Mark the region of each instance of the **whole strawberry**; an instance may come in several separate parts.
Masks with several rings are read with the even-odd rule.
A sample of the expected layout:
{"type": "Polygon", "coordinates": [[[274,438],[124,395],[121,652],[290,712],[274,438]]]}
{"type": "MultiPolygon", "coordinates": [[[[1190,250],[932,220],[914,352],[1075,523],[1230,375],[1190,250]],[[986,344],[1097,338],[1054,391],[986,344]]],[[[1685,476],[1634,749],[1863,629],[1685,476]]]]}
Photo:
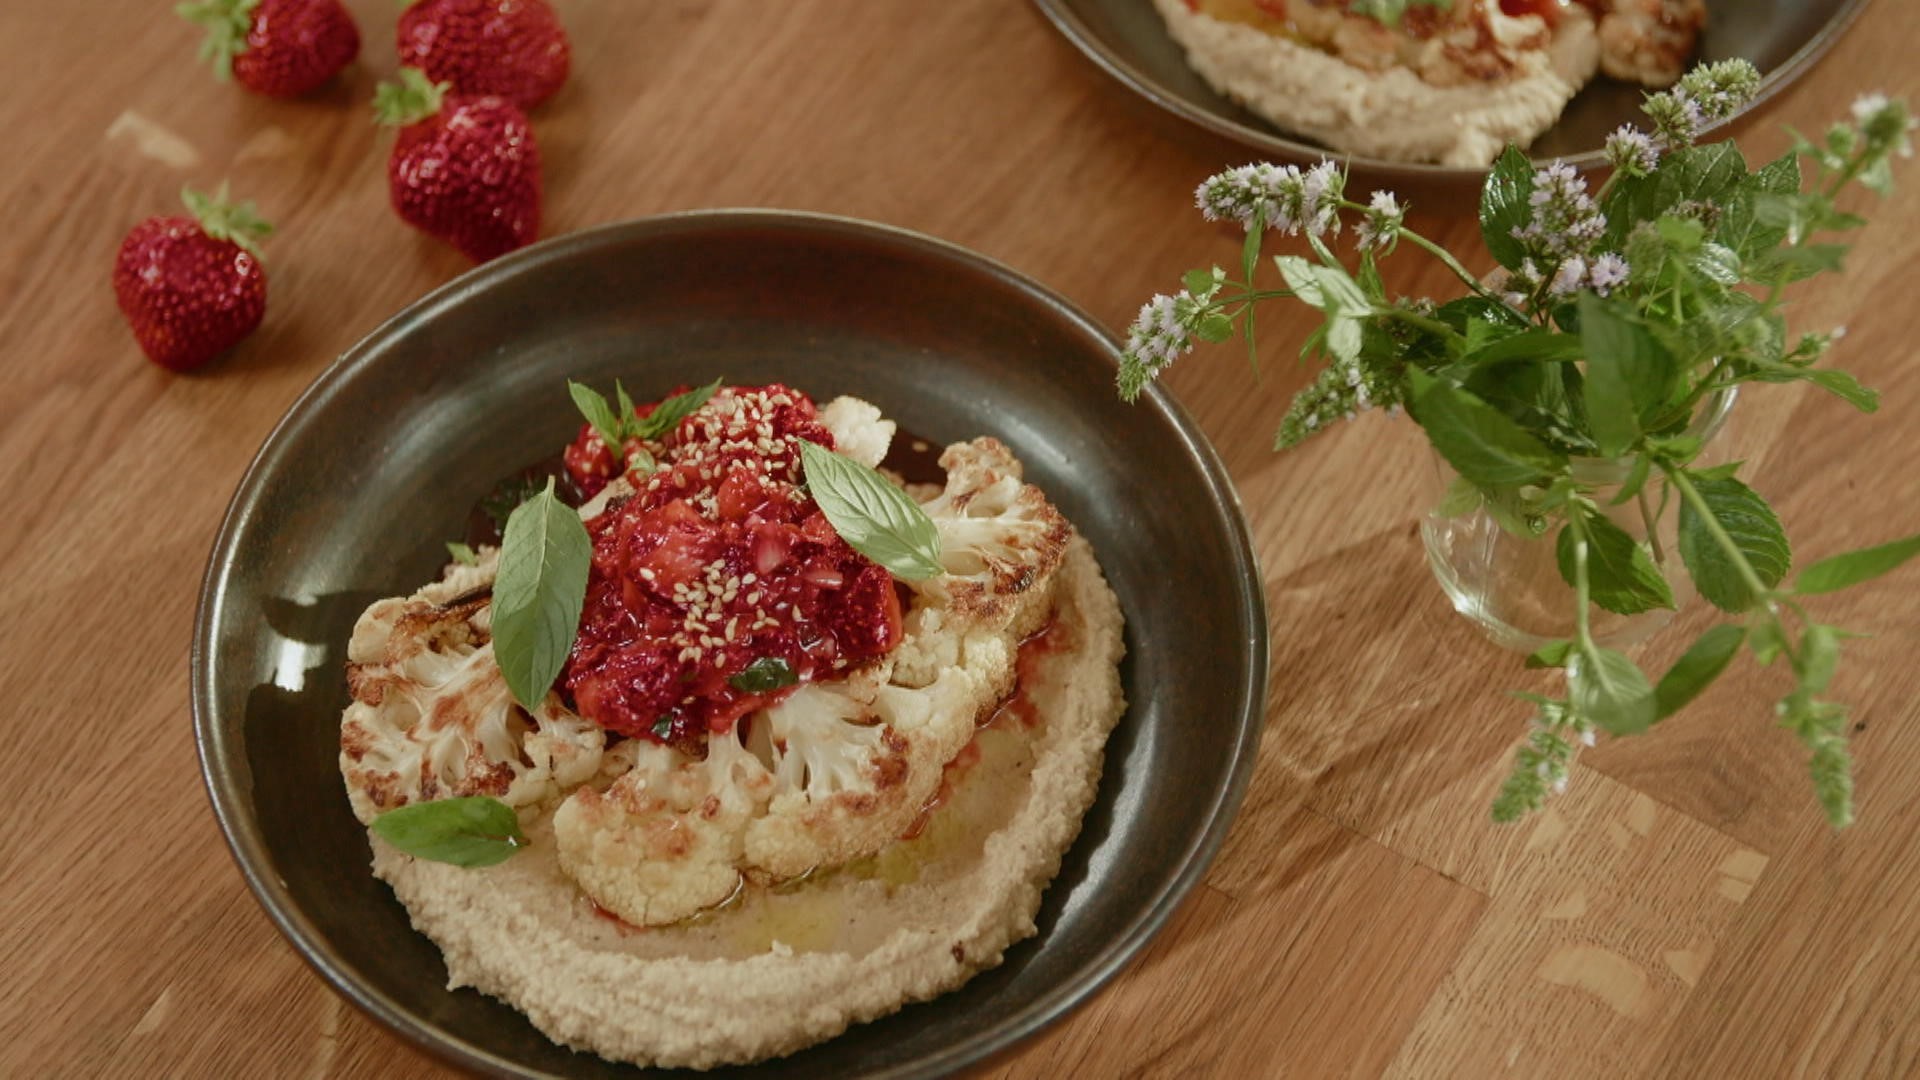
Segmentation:
{"type": "Polygon", "coordinates": [[[357,27],[339,0],[196,0],[176,6],[176,13],[207,28],[199,57],[212,62],[217,76],[224,80],[230,74],[250,90],[273,97],[297,97],[319,88],[355,58],[361,45],[357,27]]]}
{"type": "Polygon", "coordinates": [[[419,0],[402,13],[398,26],[399,63],[420,68],[431,80],[449,82],[456,93],[472,95],[495,94],[529,110],[557,91],[567,78],[570,62],[570,43],[556,15],[545,0],[419,0]]]}
{"type": "Polygon", "coordinates": [[[453,245],[479,263],[531,242],[538,234],[542,186],[537,145],[524,112],[503,97],[450,95],[447,83],[435,83],[416,68],[402,68],[399,84],[385,83],[376,90],[375,109],[381,123],[401,127],[388,164],[391,202],[401,219],[453,245]]]}
{"type": "Polygon", "coordinates": [[[238,343],[260,325],[266,306],[266,281],[255,244],[272,229],[257,216],[252,203],[230,204],[224,186],[211,198],[187,188],[181,196],[193,217],[153,217],[134,227],[122,241],[112,277],[119,305],[146,355],[157,364],[177,372],[196,368],[238,343]]]}

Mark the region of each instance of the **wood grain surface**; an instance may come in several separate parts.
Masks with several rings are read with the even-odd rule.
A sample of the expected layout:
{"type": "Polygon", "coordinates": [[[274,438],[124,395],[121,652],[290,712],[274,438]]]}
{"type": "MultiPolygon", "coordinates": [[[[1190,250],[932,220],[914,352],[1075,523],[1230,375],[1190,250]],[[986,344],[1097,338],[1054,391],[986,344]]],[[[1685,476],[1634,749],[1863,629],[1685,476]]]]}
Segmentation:
{"type": "MultiPolygon", "coordinates": [[[[1422,438],[1409,424],[1371,415],[1283,456],[1267,450],[1276,419],[1307,374],[1290,360],[1307,322],[1276,308],[1263,316],[1264,382],[1229,352],[1185,360],[1168,381],[1226,458],[1253,521],[1270,601],[1275,661],[1267,729],[1251,791],[1218,863],[1163,935],[1096,999],[987,1069],[986,1076],[1915,1076],[1920,1060],[1920,567],[1819,604],[1830,620],[1875,636],[1850,642],[1835,696],[1855,706],[1860,823],[1835,834],[1813,804],[1798,744],[1770,722],[1782,672],[1732,678],[1653,734],[1584,753],[1567,794],[1523,825],[1493,826],[1485,808],[1527,714],[1504,690],[1550,685],[1455,618],[1427,573],[1416,530],[1422,438]]],[[[199,780],[188,711],[188,637],[200,573],[223,509],[253,451],[298,392],[354,340],[469,264],[456,252],[400,226],[387,206],[383,168],[390,137],[368,123],[373,84],[394,69],[391,0],[349,0],[367,41],[357,65],[313,99],[277,103],[216,83],[192,61],[197,33],[156,2],[77,0],[0,8],[5,164],[0,169],[0,496],[0,700],[6,716],[7,814],[0,845],[0,1076],[421,1076],[442,1070],[340,1001],[274,932],[232,865],[199,780]],[[144,215],[174,212],[178,188],[228,179],[281,226],[265,250],[273,290],[265,326],[235,352],[191,378],[168,375],[142,360],[113,303],[108,274],[121,235],[144,215]]],[[[1238,240],[1190,210],[1197,180],[1247,155],[1165,118],[1100,73],[1020,0],[556,0],[576,47],[572,82],[533,116],[547,163],[546,235],[661,211],[717,206],[797,207],[872,219],[958,242],[1039,278],[1115,328],[1188,266],[1233,259],[1238,240]]],[[[1852,329],[1832,357],[1885,395],[1871,418],[1809,388],[1767,387],[1743,397],[1727,440],[1789,523],[1801,561],[1920,528],[1920,362],[1915,361],[1920,172],[1909,171],[1837,278],[1796,294],[1796,325],[1852,329]]],[[[1814,131],[1869,88],[1920,97],[1920,6],[1880,0],[1814,72],[1742,129],[1752,157],[1783,150],[1782,123],[1814,131]]],[[[1393,262],[1394,286],[1412,294],[1445,290],[1445,272],[1411,254],[1393,262]]],[[[1472,241],[1472,222],[1423,199],[1415,224],[1457,246],[1472,241]]],[[[1640,654],[1663,665],[1705,616],[1694,610],[1640,654]]]]}

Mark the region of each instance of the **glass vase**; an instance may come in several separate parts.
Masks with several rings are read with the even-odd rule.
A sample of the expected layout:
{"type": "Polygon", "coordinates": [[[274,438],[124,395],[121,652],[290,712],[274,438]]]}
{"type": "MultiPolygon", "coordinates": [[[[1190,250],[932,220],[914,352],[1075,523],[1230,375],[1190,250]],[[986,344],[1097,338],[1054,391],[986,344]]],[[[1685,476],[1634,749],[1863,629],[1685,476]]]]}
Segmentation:
{"type": "MultiPolygon", "coordinates": [[[[1571,639],[1575,622],[1573,589],[1559,573],[1556,541],[1564,520],[1556,513],[1539,521],[1537,535],[1521,535],[1506,528],[1483,506],[1458,514],[1445,514],[1442,504],[1458,476],[1441,456],[1434,452],[1430,506],[1422,522],[1422,537],[1432,571],[1456,610],[1503,647],[1531,653],[1551,641],[1571,639]]],[[[1644,485],[1640,496],[1617,506],[1612,503],[1630,473],[1631,459],[1573,458],[1572,473],[1605,515],[1641,545],[1671,584],[1677,609],[1695,595],[1676,548],[1678,508],[1657,475],[1644,485]]],[[[1621,615],[1593,606],[1589,626],[1598,644],[1619,648],[1644,640],[1672,620],[1675,610],[1659,609],[1633,615],[1621,615]]],[[[1720,431],[1737,392],[1731,388],[1711,396],[1686,433],[1700,438],[1705,448],[1720,431]]],[[[1704,449],[1699,464],[1711,463],[1710,452],[1704,449]]]]}

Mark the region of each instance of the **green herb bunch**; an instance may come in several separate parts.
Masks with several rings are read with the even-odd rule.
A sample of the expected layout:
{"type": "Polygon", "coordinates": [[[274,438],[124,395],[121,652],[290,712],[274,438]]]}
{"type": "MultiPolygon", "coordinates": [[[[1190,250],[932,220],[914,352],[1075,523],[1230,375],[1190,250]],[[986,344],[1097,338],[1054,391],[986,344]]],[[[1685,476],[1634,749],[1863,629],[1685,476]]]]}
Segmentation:
{"type": "Polygon", "coordinates": [[[1837,202],[1853,183],[1888,193],[1892,159],[1911,155],[1906,104],[1868,95],[1818,143],[1801,137],[1788,154],[1753,171],[1732,142],[1695,145],[1701,130],[1751,101],[1760,80],[1750,63],[1732,61],[1702,66],[1644,104],[1651,131],[1622,127],[1606,143],[1611,172],[1597,192],[1561,162],[1539,169],[1510,147],[1485,180],[1479,212],[1484,247],[1499,268],[1484,276],[1406,225],[1398,197],[1377,191],[1365,205],[1345,198],[1346,177],[1331,161],[1306,169],[1257,163],[1210,177],[1195,196],[1208,220],[1237,220],[1248,230],[1237,279],[1218,266],[1186,273],[1180,293],[1153,297],[1131,328],[1117,382],[1127,401],[1196,342],[1222,343],[1240,335],[1254,361],[1256,305],[1289,296],[1324,314],[1300,353],[1325,367],[1294,399],[1275,437],[1280,450],[1366,408],[1405,409],[1459,476],[1442,512],[1484,509],[1510,533],[1554,543],[1576,629],[1530,656],[1527,664],[1565,669],[1565,697],[1534,697],[1535,724],[1493,806],[1496,820],[1516,820],[1565,785],[1575,749],[1604,733],[1640,733],[1696,697],[1746,645],[1762,665],[1785,659],[1796,681],[1776,711],[1808,748],[1817,796],[1835,827],[1852,820],[1852,788],[1844,706],[1822,700],[1846,633],[1814,619],[1800,599],[1869,580],[1920,552],[1920,536],[1825,559],[1786,584],[1791,547],[1774,511],[1730,466],[1698,467],[1701,440],[1690,427],[1721,391],[1746,383],[1807,381],[1871,413],[1877,396],[1843,371],[1817,365],[1841,332],[1789,335],[1782,306],[1788,284],[1841,268],[1846,246],[1829,238],[1865,224],[1837,202]],[[1659,543],[1650,501],[1678,504],[1678,553],[1700,595],[1735,619],[1709,628],[1657,682],[1622,653],[1598,644],[1590,627],[1591,606],[1628,616],[1676,604],[1651,545],[1659,543]],[[1388,297],[1376,264],[1404,243],[1423,249],[1458,275],[1463,294],[1446,302],[1388,297]],[[1284,288],[1258,288],[1253,281],[1267,235],[1303,236],[1311,254],[1274,257],[1284,288]],[[1606,495],[1575,477],[1574,460],[1607,459],[1625,466],[1626,483],[1606,495]],[[1638,541],[1603,513],[1602,504],[1639,504],[1650,540],[1638,541]],[[1358,260],[1349,268],[1329,245],[1349,219],[1358,260]]]}

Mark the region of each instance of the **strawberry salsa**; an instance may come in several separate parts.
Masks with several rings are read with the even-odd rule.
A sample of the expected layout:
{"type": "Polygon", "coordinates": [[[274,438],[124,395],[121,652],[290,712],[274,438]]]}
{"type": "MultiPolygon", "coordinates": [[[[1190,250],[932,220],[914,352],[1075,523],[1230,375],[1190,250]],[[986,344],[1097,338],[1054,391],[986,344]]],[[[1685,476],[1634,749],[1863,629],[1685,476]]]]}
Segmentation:
{"type": "MultiPolygon", "coordinates": [[[[725,388],[654,441],[628,437],[619,461],[592,424],[585,425],[563,456],[570,479],[590,498],[620,476],[635,490],[586,523],[594,549],[581,623],[560,682],[580,713],[611,732],[697,748],[708,731],[728,732],[741,717],[789,694],[795,683],[826,677],[892,650],[901,638],[901,604],[890,573],[842,541],[804,488],[799,440],[834,449],[834,439],[808,396],[779,384],[725,388]]],[[[642,421],[659,406],[637,406],[642,421]]]]}

